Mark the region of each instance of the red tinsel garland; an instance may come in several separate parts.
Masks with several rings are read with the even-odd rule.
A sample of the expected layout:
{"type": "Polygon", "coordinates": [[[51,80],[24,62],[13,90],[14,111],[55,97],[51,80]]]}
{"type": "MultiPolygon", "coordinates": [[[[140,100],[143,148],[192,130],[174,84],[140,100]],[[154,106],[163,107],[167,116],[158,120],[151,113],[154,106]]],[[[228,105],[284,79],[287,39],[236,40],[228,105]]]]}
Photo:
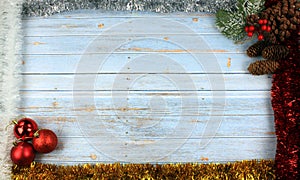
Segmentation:
{"type": "MultiPolygon", "coordinates": [[[[276,179],[293,180],[300,180],[300,25],[298,25],[296,31],[294,31],[292,35],[284,44],[289,47],[290,51],[289,56],[280,61],[280,70],[273,75],[273,83],[271,92],[272,100],[272,105],[274,112],[275,124],[277,140],[277,147],[275,160],[276,172],[276,179]]],[[[265,6],[267,7],[274,3],[274,0],[267,0],[265,6]]]]}

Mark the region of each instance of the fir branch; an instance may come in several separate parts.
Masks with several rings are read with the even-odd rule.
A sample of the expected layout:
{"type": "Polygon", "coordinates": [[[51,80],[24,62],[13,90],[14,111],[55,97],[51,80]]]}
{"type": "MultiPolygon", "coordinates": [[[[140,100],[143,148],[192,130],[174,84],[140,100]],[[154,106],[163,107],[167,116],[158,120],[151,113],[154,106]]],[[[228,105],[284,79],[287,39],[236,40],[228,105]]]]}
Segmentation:
{"type": "Polygon", "coordinates": [[[236,11],[234,12],[221,10],[217,11],[216,16],[216,25],[220,32],[226,36],[226,37],[235,41],[236,42],[240,41],[244,39],[246,34],[244,31],[244,29],[246,21],[246,17],[249,15],[258,13],[262,11],[264,7],[264,0],[237,0],[236,9],[236,11]]]}

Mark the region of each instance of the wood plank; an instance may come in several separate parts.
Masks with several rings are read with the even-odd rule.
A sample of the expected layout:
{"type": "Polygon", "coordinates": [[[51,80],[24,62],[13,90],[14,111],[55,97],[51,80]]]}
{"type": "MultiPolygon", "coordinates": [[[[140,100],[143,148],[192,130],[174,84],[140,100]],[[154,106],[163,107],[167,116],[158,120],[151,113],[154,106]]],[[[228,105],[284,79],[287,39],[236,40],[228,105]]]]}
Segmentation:
{"type": "Polygon", "coordinates": [[[162,13],[149,12],[135,11],[113,11],[101,9],[93,10],[94,9],[90,9],[86,10],[82,9],[80,10],[74,10],[70,12],[63,12],[49,16],[45,17],[23,17],[23,20],[38,19],[66,19],[64,18],[83,20],[93,18],[97,19],[100,18],[109,18],[113,17],[118,18],[125,18],[123,17],[135,18],[154,17],[159,18],[166,17],[173,18],[200,17],[213,17],[216,15],[212,13],[202,12],[184,12],[162,13]]]}
{"type": "Polygon", "coordinates": [[[81,55],[85,54],[106,53],[173,53],[189,53],[196,56],[200,53],[243,53],[251,43],[239,44],[233,44],[232,41],[221,35],[199,35],[195,34],[191,35],[180,35],[164,34],[158,31],[157,34],[149,34],[149,33],[142,35],[135,34],[127,35],[118,35],[110,34],[110,32],[96,36],[64,36],[42,37],[24,37],[24,46],[22,54],[26,55],[31,54],[41,55],[62,54],[81,55]],[[167,36],[168,40],[165,40],[167,36]]]}
{"type": "Polygon", "coordinates": [[[156,147],[157,142],[139,141],[130,141],[127,143],[127,147],[105,138],[100,138],[90,139],[88,143],[86,138],[71,138],[69,137],[60,139],[58,149],[48,154],[38,154],[36,160],[40,162],[51,162],[61,164],[95,163],[98,162],[105,163],[120,162],[143,163],[147,162],[152,163],[197,162],[207,163],[210,162],[229,162],[250,159],[272,159],[275,154],[275,138],[216,138],[207,146],[202,149],[199,145],[200,139],[188,139],[183,146],[180,140],[175,141],[168,139],[163,140],[164,146],[156,147]],[[178,142],[174,144],[173,142],[178,142]],[[154,151],[149,151],[150,149],[154,151]]]}
{"type": "Polygon", "coordinates": [[[184,135],[188,134],[190,139],[209,138],[213,137],[216,138],[256,138],[275,137],[275,132],[273,119],[273,115],[261,115],[245,116],[241,115],[221,117],[221,125],[213,136],[204,133],[205,126],[208,121],[210,121],[210,116],[187,116],[187,115],[179,117],[174,116],[167,116],[164,118],[150,117],[140,115],[139,117],[135,116],[128,116],[124,118],[118,118],[117,115],[106,116],[94,115],[97,122],[95,122],[83,113],[81,115],[78,113],[65,115],[61,115],[55,112],[46,115],[25,113],[23,114],[36,120],[40,127],[50,129],[57,133],[59,138],[87,137],[95,137],[99,136],[99,132],[104,131],[98,129],[104,126],[112,132],[113,132],[116,137],[122,138],[129,137],[132,139],[137,138],[158,139],[166,136],[167,133],[160,130],[167,129],[173,131],[177,129],[173,125],[178,122],[179,118],[183,119],[189,128],[185,130],[186,132],[179,131],[171,138],[185,138],[184,135]],[[91,128],[89,134],[83,134],[83,132],[87,127],[86,123],[98,128],[91,128]],[[154,123],[160,123],[155,126],[151,127],[154,123]]]}
{"type": "MultiPolygon", "coordinates": [[[[157,56],[156,62],[160,62],[161,72],[168,73],[177,73],[179,68],[174,66],[181,66],[186,73],[248,73],[247,68],[249,64],[255,60],[255,58],[249,58],[244,55],[246,54],[233,54],[221,53],[215,54],[216,62],[219,66],[219,68],[215,68],[213,63],[208,60],[202,61],[205,66],[205,68],[195,60],[195,58],[188,54],[182,53],[178,53],[174,54],[168,53],[161,56],[157,56]],[[165,59],[167,58],[171,59],[173,63],[166,62],[165,59]]],[[[81,55],[24,55],[23,58],[23,74],[56,73],[75,73],[80,60],[85,57],[81,55]]],[[[103,55],[108,57],[106,61],[102,64],[101,69],[101,73],[112,73],[116,72],[120,69],[134,69],[134,73],[145,73],[141,71],[142,68],[138,67],[139,63],[132,64],[131,62],[135,60],[148,55],[147,53],[141,54],[121,53],[123,54],[111,54],[103,55]]],[[[95,54],[92,54],[87,56],[91,62],[99,61],[99,55],[95,54]]],[[[148,69],[147,73],[148,72],[153,73],[157,73],[158,69],[154,70],[148,69]]]]}
{"type": "MultiPolygon", "coordinates": [[[[112,34],[122,34],[127,35],[131,32],[126,31],[122,31],[115,29],[111,30],[112,27],[117,24],[131,22],[142,19],[147,17],[136,16],[132,17],[116,17],[112,16],[108,17],[97,17],[97,15],[91,15],[90,17],[83,19],[79,20],[76,18],[55,18],[57,19],[49,18],[38,18],[34,17],[30,19],[23,20],[23,28],[24,36],[54,36],[77,35],[98,35],[106,31],[111,31],[112,34]]],[[[185,17],[172,17],[168,16],[164,17],[160,16],[151,16],[147,18],[152,18],[155,22],[157,20],[162,21],[162,17],[166,21],[168,21],[173,24],[171,31],[170,29],[171,34],[189,34],[193,33],[210,34],[219,34],[219,31],[215,27],[215,18],[212,16],[207,16],[195,17],[191,16],[185,17]],[[193,30],[195,32],[188,32],[183,29],[182,26],[185,26],[193,30]]],[[[146,29],[139,29],[134,33],[139,34],[144,34],[146,29]]],[[[165,24],[157,24],[156,27],[160,27],[162,28],[165,24]]],[[[149,28],[147,31],[149,32],[149,28]]]]}
{"type": "Polygon", "coordinates": [[[186,91],[239,91],[243,90],[254,91],[263,91],[270,90],[271,84],[271,78],[264,76],[253,76],[246,74],[167,74],[149,74],[144,74],[88,74],[66,75],[23,75],[24,82],[20,88],[23,91],[41,90],[80,91],[92,90],[95,91],[175,91],[179,92],[186,91]]]}
{"type": "Polygon", "coordinates": [[[49,116],[53,113],[59,116],[65,116],[84,115],[92,113],[96,115],[106,116],[117,115],[114,113],[120,113],[124,116],[147,116],[151,115],[151,107],[149,102],[154,101],[161,101],[165,104],[166,108],[155,112],[158,117],[164,115],[173,116],[177,116],[181,115],[186,116],[207,116],[212,115],[210,110],[214,110],[213,115],[220,116],[243,116],[268,115],[272,115],[273,113],[270,102],[270,96],[268,91],[263,92],[257,91],[240,91],[226,92],[224,96],[212,96],[211,92],[188,93],[166,92],[153,92],[149,91],[145,92],[119,93],[113,94],[110,92],[96,92],[88,93],[81,92],[73,96],[74,92],[33,92],[23,92],[22,95],[21,113],[36,116],[42,115],[49,116]],[[182,107],[183,102],[188,102],[192,99],[193,104],[182,107]],[[124,104],[119,104],[119,102],[124,102],[124,104]],[[162,97],[164,99],[159,99],[158,97],[162,97]]]}
{"type": "MultiPolygon", "coordinates": [[[[63,92],[59,93],[55,92],[50,93],[46,92],[31,92],[23,92],[20,113],[37,119],[40,125],[55,130],[59,135],[64,137],[71,136],[80,136],[82,135],[75,126],[79,123],[89,124],[94,127],[101,127],[98,123],[105,124],[105,128],[111,128],[121,133],[119,136],[125,136],[139,137],[145,134],[152,135],[159,137],[163,135],[161,128],[171,128],[182,119],[186,124],[186,126],[191,128],[185,129],[186,132],[194,130],[190,137],[199,137],[203,136],[203,129],[206,123],[210,121],[211,116],[216,116],[221,119],[222,123],[216,135],[220,137],[257,137],[274,136],[274,130],[272,110],[270,105],[265,105],[271,101],[265,96],[270,92],[228,92],[226,98],[226,106],[223,113],[221,112],[222,106],[213,103],[211,93],[205,92],[199,95],[200,107],[181,107],[180,101],[189,101],[181,98],[191,98],[188,94],[184,94],[180,97],[174,93],[155,93],[145,92],[147,93],[138,92],[140,95],[128,100],[138,105],[136,109],[130,102],[128,106],[116,107],[111,101],[111,94],[106,92],[97,92],[94,98],[95,103],[91,104],[89,100],[91,97],[83,92],[75,106],[72,93],[63,92]],[[154,114],[147,104],[149,96],[157,96],[162,95],[170,107],[169,111],[158,111],[154,114]],[[159,122],[164,122],[154,129],[150,127],[159,122]],[[212,106],[220,111],[214,111],[213,115],[210,112],[212,106]],[[246,106],[241,106],[241,104],[250,104],[246,106]],[[137,129],[142,127],[142,131],[137,129]],[[93,118],[97,119],[95,122],[93,118]],[[128,125],[123,126],[124,123],[128,125]],[[182,108],[184,108],[184,114],[182,108]],[[199,108],[199,111],[195,110],[199,108]]],[[[91,134],[97,135],[98,128],[91,134]]],[[[121,97],[117,97],[116,102],[121,97]]]]}

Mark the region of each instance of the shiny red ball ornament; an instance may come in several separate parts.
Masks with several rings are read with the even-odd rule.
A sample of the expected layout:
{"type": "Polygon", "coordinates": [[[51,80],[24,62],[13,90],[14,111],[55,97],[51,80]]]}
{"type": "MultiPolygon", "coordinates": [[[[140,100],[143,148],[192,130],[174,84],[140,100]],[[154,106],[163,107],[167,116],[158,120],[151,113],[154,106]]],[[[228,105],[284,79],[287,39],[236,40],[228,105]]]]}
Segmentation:
{"type": "Polygon", "coordinates": [[[12,146],[10,157],[11,155],[11,160],[12,160],[14,164],[21,166],[29,166],[33,161],[35,157],[34,149],[32,145],[33,144],[31,144],[27,142],[18,142],[13,148],[12,146]]]}
{"type": "Polygon", "coordinates": [[[262,25],[261,28],[262,31],[266,31],[267,30],[267,26],[266,25],[262,25]]]}
{"type": "Polygon", "coordinates": [[[247,32],[249,32],[249,27],[247,26],[245,26],[245,32],[249,33],[247,32]]]}
{"type": "Polygon", "coordinates": [[[249,32],[247,33],[248,37],[252,37],[254,33],[253,32],[249,32]]]}
{"type": "Polygon", "coordinates": [[[255,27],[252,25],[250,26],[249,27],[249,32],[254,32],[255,31],[255,27]]]}
{"type": "Polygon", "coordinates": [[[33,138],[34,134],[38,129],[38,125],[37,124],[33,119],[27,118],[23,118],[17,121],[13,121],[14,125],[15,123],[14,130],[14,134],[16,138],[23,140],[31,140],[33,138]]]}
{"type": "Polygon", "coordinates": [[[267,27],[266,31],[269,32],[271,31],[271,26],[267,26],[267,27]]]}
{"type": "Polygon", "coordinates": [[[264,39],[264,37],[261,33],[259,36],[258,34],[258,40],[260,41],[264,39]]]}
{"type": "Polygon", "coordinates": [[[56,147],[58,143],[58,139],[55,133],[52,131],[48,129],[41,129],[36,132],[34,137],[32,141],[33,146],[36,151],[40,153],[48,153],[54,150],[56,147]]]}

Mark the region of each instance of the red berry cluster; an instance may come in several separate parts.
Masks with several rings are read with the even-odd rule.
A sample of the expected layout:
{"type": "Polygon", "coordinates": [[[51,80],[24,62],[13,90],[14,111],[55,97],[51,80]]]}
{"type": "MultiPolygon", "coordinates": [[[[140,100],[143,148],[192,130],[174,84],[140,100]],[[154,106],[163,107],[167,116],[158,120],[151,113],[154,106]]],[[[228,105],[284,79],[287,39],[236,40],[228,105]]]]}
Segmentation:
{"type": "Polygon", "coordinates": [[[48,153],[54,150],[57,146],[58,142],[56,134],[52,131],[48,129],[38,129],[38,125],[33,119],[24,117],[17,121],[15,120],[11,122],[14,124],[14,134],[17,139],[18,140],[14,143],[14,147],[12,147],[10,156],[12,161],[16,164],[22,166],[27,166],[31,164],[34,160],[36,152],[41,153],[48,153]]]}
{"type": "Polygon", "coordinates": [[[258,34],[258,40],[260,41],[264,39],[264,37],[263,32],[266,31],[264,32],[269,32],[271,31],[271,27],[266,24],[268,24],[268,20],[264,19],[259,19],[258,21],[258,25],[256,26],[252,25],[248,26],[245,27],[245,31],[246,31],[248,36],[251,37],[253,36],[256,31],[258,34]]]}

